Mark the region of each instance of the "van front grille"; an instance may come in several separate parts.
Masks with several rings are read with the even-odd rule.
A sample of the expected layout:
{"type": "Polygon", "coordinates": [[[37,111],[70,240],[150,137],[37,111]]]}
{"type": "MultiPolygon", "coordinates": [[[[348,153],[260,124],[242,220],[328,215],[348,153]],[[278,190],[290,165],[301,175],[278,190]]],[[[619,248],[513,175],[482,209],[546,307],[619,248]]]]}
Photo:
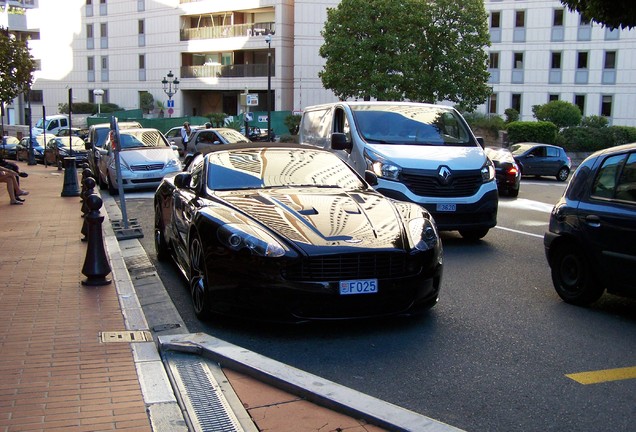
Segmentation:
{"type": "Polygon", "coordinates": [[[480,172],[454,172],[449,184],[442,184],[439,177],[436,172],[426,172],[426,173],[404,170],[399,178],[408,188],[410,191],[419,196],[434,197],[465,197],[474,195],[478,191],[482,184],[482,177],[480,172]]]}

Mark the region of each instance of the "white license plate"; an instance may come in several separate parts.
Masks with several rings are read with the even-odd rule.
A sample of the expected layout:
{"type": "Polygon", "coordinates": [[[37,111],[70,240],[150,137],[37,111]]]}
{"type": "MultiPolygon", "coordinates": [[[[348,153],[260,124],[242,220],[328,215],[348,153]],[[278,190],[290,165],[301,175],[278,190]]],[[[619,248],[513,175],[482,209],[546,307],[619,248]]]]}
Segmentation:
{"type": "Polygon", "coordinates": [[[340,295],[366,294],[378,293],[378,283],[377,279],[366,279],[364,280],[346,280],[340,281],[339,286],[340,295]]]}
{"type": "Polygon", "coordinates": [[[455,212],[456,210],[456,204],[452,203],[454,204],[437,204],[436,209],[440,212],[455,212]]]}

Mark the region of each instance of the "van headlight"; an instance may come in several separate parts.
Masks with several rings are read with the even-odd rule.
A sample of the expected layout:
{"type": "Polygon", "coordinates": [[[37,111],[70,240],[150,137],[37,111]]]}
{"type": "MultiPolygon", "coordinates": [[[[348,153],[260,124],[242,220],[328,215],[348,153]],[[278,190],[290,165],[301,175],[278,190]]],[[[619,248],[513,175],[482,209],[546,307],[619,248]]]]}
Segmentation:
{"type": "Polygon", "coordinates": [[[492,161],[488,158],[487,157],[485,163],[481,169],[482,179],[484,183],[494,180],[495,176],[495,170],[492,161]]]}
{"type": "Polygon", "coordinates": [[[369,150],[365,150],[364,156],[367,167],[367,169],[372,171],[380,178],[398,181],[402,168],[392,162],[381,157],[369,150]]]}

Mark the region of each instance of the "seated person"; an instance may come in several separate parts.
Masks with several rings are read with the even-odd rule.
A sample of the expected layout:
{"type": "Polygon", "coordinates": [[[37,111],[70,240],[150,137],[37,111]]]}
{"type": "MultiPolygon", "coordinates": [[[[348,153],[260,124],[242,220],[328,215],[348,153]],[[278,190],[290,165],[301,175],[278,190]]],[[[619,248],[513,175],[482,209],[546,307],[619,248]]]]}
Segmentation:
{"type": "Polygon", "coordinates": [[[3,182],[7,184],[7,191],[10,197],[10,204],[15,205],[22,205],[24,200],[19,197],[28,195],[28,192],[21,189],[20,188],[17,182],[18,174],[17,172],[5,167],[0,167],[0,182],[3,182]]]}

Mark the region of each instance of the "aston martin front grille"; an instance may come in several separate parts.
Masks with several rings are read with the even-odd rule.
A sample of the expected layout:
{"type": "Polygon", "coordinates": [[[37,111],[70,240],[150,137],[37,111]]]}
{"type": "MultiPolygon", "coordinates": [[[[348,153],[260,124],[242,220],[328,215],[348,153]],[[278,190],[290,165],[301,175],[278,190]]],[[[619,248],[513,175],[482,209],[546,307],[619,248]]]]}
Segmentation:
{"type": "Polygon", "coordinates": [[[354,254],[322,256],[306,258],[298,262],[295,262],[283,269],[283,277],[288,280],[303,281],[328,281],[375,278],[382,279],[410,276],[419,272],[420,268],[406,253],[372,253],[370,254],[354,254]]]}

